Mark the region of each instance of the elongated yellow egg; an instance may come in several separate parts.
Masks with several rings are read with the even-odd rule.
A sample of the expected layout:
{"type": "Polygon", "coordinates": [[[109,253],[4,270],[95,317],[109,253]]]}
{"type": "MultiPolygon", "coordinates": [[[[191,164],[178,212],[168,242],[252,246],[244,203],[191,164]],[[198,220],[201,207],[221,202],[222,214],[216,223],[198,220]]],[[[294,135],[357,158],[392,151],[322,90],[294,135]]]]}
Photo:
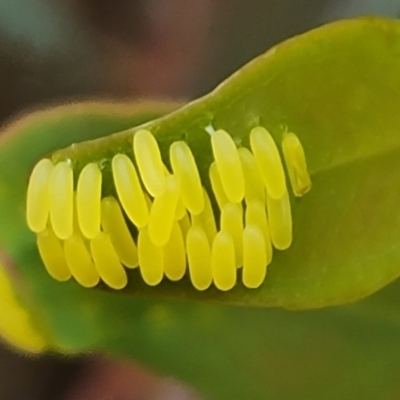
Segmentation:
{"type": "Polygon", "coordinates": [[[149,286],[153,286],[158,285],[161,281],[163,277],[164,272],[163,255],[162,248],[155,245],[152,241],[148,232],[148,227],[140,230],[138,237],[138,251],[140,270],[143,279],[149,286]]]}
{"type": "Polygon", "coordinates": [[[133,149],[140,175],[144,185],[149,193],[154,197],[161,195],[164,191],[166,186],[165,177],[165,167],[162,160],[158,144],[155,138],[150,131],[142,129],[137,132],[134,136],[133,143],[133,149]]]}
{"type": "Polygon", "coordinates": [[[102,280],[109,286],[114,289],[121,289],[125,287],[127,283],[127,276],[125,270],[121,264],[113,246],[110,238],[108,234],[101,232],[97,237],[90,241],[90,245],[91,253],[97,270],[102,280]]]}
{"type": "Polygon", "coordinates": [[[189,230],[187,235],[186,244],[189,269],[191,281],[193,285],[197,290],[202,291],[208,289],[211,284],[213,279],[211,261],[211,251],[209,242],[206,234],[203,228],[199,226],[192,226],[189,230]]]}
{"type": "Polygon", "coordinates": [[[243,212],[242,205],[237,203],[227,203],[223,208],[221,214],[221,230],[229,233],[233,241],[235,249],[235,263],[237,268],[242,267],[243,257],[243,212]]]}
{"type": "Polygon", "coordinates": [[[186,211],[186,207],[185,207],[181,198],[179,198],[177,205],[175,216],[175,220],[178,221],[185,217],[186,211]]]}
{"type": "Polygon", "coordinates": [[[170,148],[170,159],[172,168],[175,175],[180,179],[181,185],[181,196],[185,206],[192,214],[198,214],[204,209],[204,200],[202,194],[202,186],[196,162],[188,145],[182,141],[177,141],[172,144],[170,148]]]}
{"type": "Polygon", "coordinates": [[[209,176],[211,184],[212,189],[217,202],[220,209],[228,202],[228,199],[223,187],[221,181],[217,167],[216,163],[214,162],[210,165],[209,172],[209,176]]]}
{"type": "Polygon", "coordinates": [[[210,244],[212,244],[214,238],[217,233],[216,223],[211,203],[207,193],[203,187],[204,203],[205,203],[203,211],[197,215],[191,215],[192,225],[199,226],[203,228],[206,233],[209,240],[210,244]]]}
{"type": "Polygon", "coordinates": [[[43,159],[38,162],[34,168],[30,177],[27,193],[27,222],[30,229],[37,233],[43,231],[46,227],[49,214],[49,187],[50,179],[54,166],[52,162],[48,159],[43,159]]]}
{"type": "Polygon", "coordinates": [[[245,196],[246,202],[257,200],[265,204],[265,189],[263,181],[255,159],[252,153],[246,148],[243,147],[238,149],[238,151],[242,166],[245,180],[245,196]]]}
{"type": "Polygon", "coordinates": [[[191,215],[191,224],[194,226],[199,226],[203,228],[204,230],[203,222],[201,216],[201,214],[197,215],[191,215]]]}
{"type": "Polygon", "coordinates": [[[50,178],[49,191],[49,197],[50,219],[53,230],[57,237],[61,239],[66,239],[73,234],[73,211],[74,207],[73,182],[73,172],[71,167],[67,161],[62,161],[55,165],[50,178]]]}
{"type": "Polygon", "coordinates": [[[149,209],[134,166],[129,157],[123,154],[114,155],[112,162],[112,169],[115,186],[120,201],[129,219],[139,228],[146,226],[149,219],[149,209]]]}
{"type": "Polygon", "coordinates": [[[233,288],[236,283],[237,277],[235,257],[235,253],[234,242],[230,234],[223,231],[217,233],[212,246],[211,262],[214,285],[221,291],[227,291],[233,288]]]}
{"type": "Polygon", "coordinates": [[[249,288],[256,288],[260,286],[264,280],[266,275],[267,261],[267,256],[264,237],[259,227],[255,225],[247,225],[243,232],[243,266],[242,277],[244,285],[249,288]]]}
{"type": "Polygon", "coordinates": [[[170,237],[167,243],[163,248],[163,262],[164,266],[165,274],[169,279],[173,281],[177,281],[181,279],[185,273],[186,269],[186,253],[183,235],[179,224],[175,221],[173,225],[170,237]]]}
{"type": "Polygon", "coordinates": [[[187,212],[185,212],[185,214],[183,218],[178,221],[181,228],[184,239],[185,239],[189,230],[191,226],[191,224],[189,216],[187,212]]]}
{"type": "Polygon", "coordinates": [[[102,174],[97,164],[91,163],[83,168],[78,179],[76,200],[79,225],[82,233],[85,237],[91,239],[97,236],[100,232],[101,208],[100,210],[102,183],[102,174]]]}
{"type": "Polygon", "coordinates": [[[306,159],[303,147],[298,137],[292,133],[288,133],[284,135],[282,142],[282,148],[293,192],[295,196],[300,197],[307,193],[311,188],[311,180],[307,168],[306,159]]]}
{"type": "Polygon", "coordinates": [[[203,187],[204,201],[204,208],[202,213],[201,214],[202,219],[204,228],[207,235],[211,244],[213,241],[217,233],[217,230],[215,218],[211,202],[207,192],[203,187]]]}
{"type": "Polygon", "coordinates": [[[275,142],[270,133],[264,127],[256,127],[251,130],[250,137],[251,148],[268,193],[271,198],[278,199],[282,198],[287,190],[285,177],[282,162],[275,142]]]}
{"type": "Polygon", "coordinates": [[[71,271],[72,275],[80,285],[88,288],[93,287],[99,283],[100,277],[92,260],[89,252],[84,243],[82,236],[77,233],[75,233],[64,242],[64,248],[65,258],[70,271],[71,271]]]}
{"type": "Polygon", "coordinates": [[[274,247],[280,250],[284,250],[291,246],[292,240],[292,219],[290,201],[287,192],[282,199],[274,199],[267,195],[267,205],[271,238],[274,247]]]}
{"type": "Polygon", "coordinates": [[[170,237],[173,224],[175,218],[176,210],[180,193],[180,187],[179,180],[175,175],[171,175],[166,178],[166,190],[159,196],[155,198],[151,208],[148,230],[150,238],[155,245],[160,246],[164,246],[168,241],[170,237]]]}
{"type": "Polygon", "coordinates": [[[65,258],[64,252],[60,241],[51,229],[49,227],[37,235],[37,243],[39,252],[42,260],[48,272],[55,280],[62,281],[68,281],[71,277],[71,273],[67,265],[65,258]]]}
{"type": "Polygon", "coordinates": [[[245,188],[243,172],[240,160],[236,146],[231,136],[225,130],[218,130],[211,135],[211,140],[212,148],[216,164],[223,188],[226,195],[230,202],[237,203],[243,199],[245,191],[245,188]]]}
{"type": "Polygon", "coordinates": [[[101,203],[101,221],[103,229],[110,237],[114,248],[122,264],[129,268],[134,268],[138,266],[138,254],[137,247],[128,228],[121,209],[116,199],[112,197],[105,197],[101,203]]]}
{"type": "Polygon", "coordinates": [[[258,227],[261,231],[263,235],[265,241],[265,245],[267,256],[267,262],[268,264],[272,261],[273,251],[269,226],[266,211],[266,204],[259,201],[254,200],[247,204],[246,213],[246,225],[254,225],[258,227]]]}

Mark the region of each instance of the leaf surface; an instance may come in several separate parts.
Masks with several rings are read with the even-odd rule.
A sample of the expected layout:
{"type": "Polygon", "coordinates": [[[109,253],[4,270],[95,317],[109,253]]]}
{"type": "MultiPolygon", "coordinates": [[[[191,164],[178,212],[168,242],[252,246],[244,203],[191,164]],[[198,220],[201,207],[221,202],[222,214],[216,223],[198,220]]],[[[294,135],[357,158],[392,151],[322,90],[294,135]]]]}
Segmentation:
{"type": "MultiPolygon", "coordinates": [[[[195,292],[188,281],[147,288],[134,273],[126,293],[83,289],[73,282],[57,283],[47,275],[37,254],[34,237],[25,226],[25,192],[29,173],[35,162],[47,153],[76,141],[101,136],[137,125],[170,111],[174,106],[158,106],[139,112],[134,106],[124,117],[114,110],[82,108],[76,115],[72,110],[41,115],[12,126],[13,136],[3,136],[0,151],[0,244],[16,263],[36,311],[51,333],[54,349],[66,353],[101,350],[113,355],[133,357],[162,373],[176,376],[194,385],[200,393],[211,399],[313,399],[396,398],[398,391],[399,327],[398,282],[360,303],[335,308],[297,313],[276,309],[226,306],[207,302],[230,302],[248,305],[309,308],[349,302],[370,294],[400,275],[400,215],[397,211],[400,188],[400,22],[376,19],[362,19],[335,23],[285,42],[244,68],[210,95],[148,125],[161,142],[164,158],[171,142],[184,137],[190,142],[204,177],[211,159],[209,137],[204,132],[204,127],[224,128],[244,145],[248,145],[248,131],[257,124],[265,125],[279,142],[285,131],[295,131],[304,145],[313,182],[313,189],[302,199],[291,198],[294,216],[294,244],[288,251],[276,253],[264,284],[258,291],[239,287],[224,295],[212,289],[204,293],[195,292]]],[[[60,159],[72,155],[82,162],[130,147],[132,130],[122,135],[70,148],[54,155],[60,159]]]]}
{"type": "MultiPolygon", "coordinates": [[[[400,275],[400,213],[396,212],[400,195],[400,21],[364,18],[330,24],[282,43],[249,63],[208,95],[160,119],[145,124],[157,137],[167,166],[169,145],[176,140],[186,140],[194,153],[204,185],[210,190],[208,171],[212,158],[209,130],[225,129],[239,145],[249,147],[249,130],[258,125],[265,125],[279,145],[285,132],[295,132],[304,146],[313,185],[312,190],[301,199],[291,197],[294,226],[294,243],[288,250],[275,253],[264,284],[258,290],[249,290],[240,284],[226,294],[212,288],[203,293],[194,290],[188,278],[178,283],[164,282],[155,288],[142,284],[138,271],[133,271],[127,292],[152,296],[163,296],[265,306],[281,306],[287,308],[311,308],[354,301],[376,291],[400,275]]],[[[77,173],[88,161],[108,159],[103,172],[107,175],[111,156],[121,150],[132,156],[132,138],[138,127],[122,133],[55,152],[53,160],[72,159],[77,173]]],[[[112,182],[108,179],[108,190],[114,194],[112,182]]]]}

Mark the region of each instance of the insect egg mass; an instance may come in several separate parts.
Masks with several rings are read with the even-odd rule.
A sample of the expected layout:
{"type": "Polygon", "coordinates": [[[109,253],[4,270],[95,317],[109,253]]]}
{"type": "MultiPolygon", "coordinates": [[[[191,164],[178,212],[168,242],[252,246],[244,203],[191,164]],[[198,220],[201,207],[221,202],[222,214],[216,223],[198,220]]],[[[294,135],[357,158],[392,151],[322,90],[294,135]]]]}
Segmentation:
{"type": "MultiPolygon", "coordinates": [[[[138,268],[145,283],[151,286],[159,284],[164,277],[176,282],[187,273],[196,289],[204,290],[213,284],[221,291],[231,290],[238,282],[238,270],[243,267],[242,282],[247,288],[258,288],[265,279],[267,266],[272,261],[272,248],[287,249],[292,241],[292,216],[283,165],[278,147],[271,135],[264,127],[255,127],[250,134],[251,148],[237,146],[227,131],[220,129],[211,134],[210,141],[214,161],[208,166],[210,181],[204,182],[200,177],[196,160],[189,145],[182,140],[170,143],[168,164],[172,171],[164,164],[156,137],[148,129],[142,129],[131,135],[133,152],[115,154],[110,160],[115,193],[111,196],[102,196],[102,172],[95,160],[86,164],[74,179],[73,161],[62,161],[54,163],[48,159],[41,160],[33,170],[28,188],[27,219],[29,225],[38,235],[38,246],[44,265],[54,278],[63,281],[71,276],[84,287],[93,287],[101,280],[113,289],[121,289],[128,283],[125,268],[138,268]]],[[[285,159],[297,192],[304,192],[304,186],[309,184],[304,152],[299,139],[292,133],[289,139],[285,138],[285,159]]]]}

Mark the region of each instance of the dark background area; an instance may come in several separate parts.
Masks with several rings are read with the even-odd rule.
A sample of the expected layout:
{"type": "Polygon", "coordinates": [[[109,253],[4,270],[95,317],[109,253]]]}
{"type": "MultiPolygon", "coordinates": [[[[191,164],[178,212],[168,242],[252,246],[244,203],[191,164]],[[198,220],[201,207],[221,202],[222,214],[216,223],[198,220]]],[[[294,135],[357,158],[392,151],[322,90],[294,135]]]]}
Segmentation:
{"type": "MultiPolygon", "coordinates": [[[[14,115],[26,108],[86,99],[125,99],[163,97],[192,99],[206,93],[246,62],[282,40],[332,20],[366,14],[376,14],[397,17],[400,11],[400,1],[386,0],[282,0],[278,1],[256,0],[113,0],[0,0],[0,124],[4,124],[14,115]]],[[[134,365],[116,361],[110,362],[94,356],[69,359],[55,355],[31,358],[10,352],[5,346],[0,347],[0,400],[92,399],[193,399],[190,391],[171,379],[158,378],[134,365]],[[127,387],[126,392],[112,395],[116,382],[127,387]],[[98,392],[88,392],[88,387],[102,386],[98,392]],[[94,393],[101,393],[101,397],[94,397],[94,393]]]]}

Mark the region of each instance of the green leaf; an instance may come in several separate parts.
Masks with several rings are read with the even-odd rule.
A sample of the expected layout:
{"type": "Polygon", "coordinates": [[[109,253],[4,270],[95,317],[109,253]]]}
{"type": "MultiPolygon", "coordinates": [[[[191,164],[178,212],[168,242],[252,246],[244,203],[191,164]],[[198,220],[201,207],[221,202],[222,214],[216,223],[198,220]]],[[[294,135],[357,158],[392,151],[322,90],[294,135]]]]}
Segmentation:
{"type": "MultiPolygon", "coordinates": [[[[177,108],[179,103],[173,102],[147,101],[134,103],[88,102],[68,104],[37,111],[24,115],[7,125],[0,138],[0,203],[2,211],[0,215],[0,269],[7,267],[3,272],[7,274],[15,286],[16,297],[32,318],[47,342],[52,342],[53,338],[47,326],[49,315],[46,309],[47,299],[44,305],[40,305],[41,294],[46,294],[53,283],[43,272],[43,266],[36,248],[35,237],[27,228],[25,218],[25,200],[28,177],[37,160],[60,147],[72,143],[108,135],[117,130],[122,130],[158,117],[177,108]]],[[[0,307],[9,307],[8,303],[0,295],[0,307]]],[[[52,345],[57,347],[58,337],[52,345]]],[[[74,296],[73,291],[66,296],[74,296]]]]}
{"type": "MultiPolygon", "coordinates": [[[[400,275],[400,213],[395,212],[400,196],[400,112],[400,23],[396,21],[367,18],[334,23],[282,43],[244,67],[207,96],[186,106],[174,113],[144,125],[158,138],[165,162],[168,166],[168,149],[173,141],[185,139],[194,153],[204,185],[209,188],[208,170],[212,157],[208,127],[227,130],[238,144],[249,147],[249,132],[255,126],[262,125],[269,129],[278,144],[285,132],[296,132],[304,146],[314,188],[301,199],[291,198],[294,224],[294,242],[290,249],[282,252],[276,251],[264,284],[257,290],[249,290],[240,284],[226,294],[212,288],[204,293],[194,290],[188,278],[178,283],[164,282],[155,288],[142,284],[138,271],[132,272],[127,292],[159,297],[164,296],[266,306],[281,306],[287,308],[311,308],[353,301],[372,293],[400,275]]],[[[126,132],[65,149],[54,154],[53,161],[72,158],[77,173],[88,161],[110,159],[113,154],[123,151],[132,156],[132,137],[138,128],[126,132]]],[[[114,190],[110,179],[106,179],[110,192],[114,190]]],[[[105,177],[110,167],[105,166],[105,177]]]]}
{"type": "MultiPolygon", "coordinates": [[[[181,304],[170,302],[156,304],[149,301],[140,303],[140,317],[118,336],[110,331],[108,346],[112,348],[115,354],[122,356],[130,355],[165,374],[177,376],[193,384],[206,399],[296,400],[377,399],[387,399],[396,398],[399,388],[397,373],[400,350],[398,340],[400,329],[398,308],[400,288],[398,283],[359,303],[340,307],[294,313],[278,309],[267,309],[199,304],[181,304]]],[[[116,314],[109,314],[110,320],[116,314]]],[[[118,324],[118,319],[112,322],[118,324]]]]}
{"type": "Polygon", "coordinates": [[[302,399],[315,400],[396,398],[399,389],[398,376],[400,322],[399,311],[399,284],[392,285],[359,303],[332,308],[301,312],[189,302],[134,298],[109,292],[89,291],[69,283],[61,285],[49,279],[44,271],[36,270],[28,273],[29,281],[34,282],[36,289],[34,296],[40,303],[50,323],[53,334],[58,340],[58,350],[65,352],[102,351],[113,356],[131,357],[152,369],[164,375],[177,377],[192,385],[205,399],[226,400],[302,399]]]}
{"type": "MultiPolygon", "coordinates": [[[[398,282],[360,303],[335,308],[297,313],[276,309],[237,307],[208,303],[209,300],[300,308],[318,307],[355,300],[376,290],[400,274],[399,217],[395,207],[400,194],[399,154],[400,134],[399,98],[400,68],[400,23],[395,21],[363,19],[335,23],[286,42],[246,67],[211,95],[149,125],[167,149],[168,143],[186,135],[202,166],[203,176],[211,159],[209,139],[199,132],[211,120],[215,127],[223,127],[246,144],[249,129],[257,123],[265,125],[279,142],[285,129],[294,131],[304,144],[314,187],[303,199],[291,199],[294,215],[294,244],[289,250],[276,254],[265,283],[260,290],[237,289],[224,295],[213,290],[198,294],[185,282],[147,288],[133,275],[128,292],[153,296],[145,299],[119,292],[84,289],[73,282],[58,283],[48,276],[37,254],[34,235],[27,230],[24,219],[26,183],[31,169],[36,161],[50,151],[78,140],[104,135],[136,125],[169,111],[168,106],[149,108],[138,116],[135,105],[124,116],[116,114],[119,108],[95,110],[83,106],[77,114],[66,108],[54,114],[38,114],[11,126],[0,147],[0,244],[11,255],[23,279],[24,288],[34,300],[31,311],[47,324],[55,349],[64,353],[102,350],[112,355],[134,357],[157,371],[184,379],[208,399],[355,399],[395,398],[398,393],[399,325],[398,282]],[[176,300],[165,300],[163,296],[175,296],[176,300]],[[190,302],[180,299],[197,299],[206,301],[190,302]]],[[[76,153],[85,160],[102,151],[89,143],[76,153]]],[[[104,142],[112,150],[115,137],[104,142]]]]}
{"type": "Polygon", "coordinates": [[[11,121],[5,128],[0,137],[0,204],[3,210],[9,211],[0,215],[0,246],[13,255],[32,243],[32,236],[26,226],[25,217],[25,200],[28,178],[32,169],[39,159],[61,147],[86,140],[97,138],[138,125],[172,111],[178,107],[178,103],[174,102],[149,101],[136,103],[87,102],[67,104],[22,115],[19,119],[11,121]]]}

